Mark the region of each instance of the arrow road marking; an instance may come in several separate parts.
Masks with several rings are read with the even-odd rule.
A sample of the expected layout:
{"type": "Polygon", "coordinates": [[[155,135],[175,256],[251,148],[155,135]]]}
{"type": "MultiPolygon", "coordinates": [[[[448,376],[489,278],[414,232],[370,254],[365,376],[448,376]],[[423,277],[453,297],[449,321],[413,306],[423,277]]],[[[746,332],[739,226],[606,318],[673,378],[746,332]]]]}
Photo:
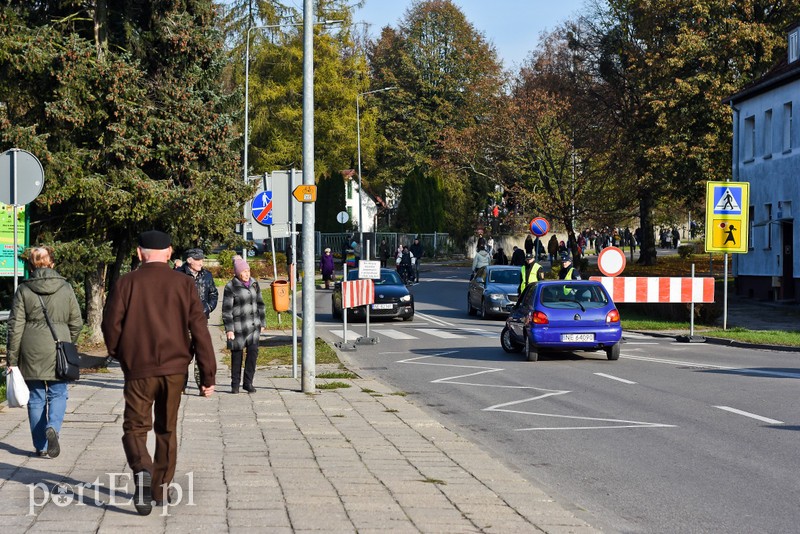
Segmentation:
{"type": "Polygon", "coordinates": [[[550,397],[572,393],[567,390],[555,390],[529,386],[497,385],[464,381],[464,379],[504,371],[502,368],[428,362],[423,360],[454,354],[460,351],[445,352],[401,360],[396,363],[436,366],[441,367],[466,369],[475,371],[437,379],[430,382],[441,384],[447,383],[456,385],[538,391],[538,395],[514,401],[494,405],[481,410],[572,420],[589,421],[597,423],[614,423],[612,424],[594,424],[590,426],[533,427],[515,429],[515,431],[548,430],[584,430],[618,428],[670,428],[676,426],[663,424],[607,418],[598,418],[527,411],[507,408],[530,402],[541,400],[550,397]]]}

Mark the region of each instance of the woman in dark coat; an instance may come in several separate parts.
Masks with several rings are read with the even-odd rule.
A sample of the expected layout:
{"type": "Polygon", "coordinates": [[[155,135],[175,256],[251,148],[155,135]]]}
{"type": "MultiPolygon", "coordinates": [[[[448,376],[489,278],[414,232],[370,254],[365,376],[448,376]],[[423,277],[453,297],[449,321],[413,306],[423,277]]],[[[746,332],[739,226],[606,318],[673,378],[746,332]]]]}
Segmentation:
{"type": "Polygon", "coordinates": [[[69,283],[54,270],[53,251],[50,247],[38,247],[30,250],[28,259],[33,272],[28,279],[21,282],[13,298],[12,308],[8,321],[7,365],[10,372],[21,372],[30,391],[28,413],[33,445],[37,455],[55,457],[60,454],[59,434],[63,422],[68,396],[68,383],[57,378],[55,372],[56,350],[55,341],[46,321],[42,307],[43,301],[59,340],[77,342],[83,324],[80,309],[73,290],[69,283]]]}
{"type": "Polygon", "coordinates": [[[325,284],[325,289],[330,289],[330,283],[333,279],[334,271],[335,270],[333,257],[330,248],[325,248],[323,254],[320,259],[320,268],[323,280],[325,284]]]}
{"type": "Polygon", "coordinates": [[[226,284],[223,294],[222,317],[231,354],[231,383],[232,393],[239,393],[243,353],[246,351],[243,387],[249,394],[256,391],[253,381],[258,353],[259,334],[266,327],[265,308],[258,281],[250,277],[250,267],[241,256],[234,256],[234,278],[226,284]]]}

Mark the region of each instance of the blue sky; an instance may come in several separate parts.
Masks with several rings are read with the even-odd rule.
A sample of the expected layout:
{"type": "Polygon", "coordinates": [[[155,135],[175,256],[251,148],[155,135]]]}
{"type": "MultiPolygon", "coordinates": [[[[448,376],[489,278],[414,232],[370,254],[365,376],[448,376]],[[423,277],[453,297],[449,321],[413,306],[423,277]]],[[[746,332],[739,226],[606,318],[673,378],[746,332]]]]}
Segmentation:
{"type": "MultiPolygon", "coordinates": [[[[507,69],[517,70],[530,51],[536,48],[541,32],[553,30],[557,25],[579,13],[583,6],[585,0],[453,0],[465,15],[468,21],[490,41],[495,45],[499,58],[507,69]]],[[[395,28],[413,2],[409,0],[366,0],[364,8],[355,11],[354,20],[370,23],[369,32],[371,36],[377,37],[384,26],[389,25],[395,28]]]]}

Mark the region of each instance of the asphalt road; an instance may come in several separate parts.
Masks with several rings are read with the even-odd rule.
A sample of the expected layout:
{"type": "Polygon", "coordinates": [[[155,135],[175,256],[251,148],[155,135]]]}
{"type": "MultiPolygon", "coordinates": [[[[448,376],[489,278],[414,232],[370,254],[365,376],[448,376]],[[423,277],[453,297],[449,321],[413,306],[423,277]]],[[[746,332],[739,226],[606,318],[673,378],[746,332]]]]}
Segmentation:
{"type": "MultiPolygon", "coordinates": [[[[626,333],[620,361],[610,362],[602,352],[546,356],[538,362],[526,362],[520,354],[505,354],[498,342],[503,320],[483,320],[466,315],[467,268],[437,268],[423,273],[423,282],[412,287],[418,312],[413,322],[384,322],[371,324],[371,334],[381,339],[377,345],[362,345],[348,355],[361,375],[375,376],[408,394],[409,399],[495,454],[499,459],[582,513],[584,519],[598,527],[620,532],[797,532],[800,521],[797,440],[800,421],[796,379],[800,378],[799,353],[740,349],[707,344],[681,344],[669,339],[626,333]]],[[[317,334],[329,340],[341,340],[341,323],[331,320],[329,292],[318,291],[317,334]]],[[[365,324],[348,325],[353,334],[365,335],[365,324]]]]}

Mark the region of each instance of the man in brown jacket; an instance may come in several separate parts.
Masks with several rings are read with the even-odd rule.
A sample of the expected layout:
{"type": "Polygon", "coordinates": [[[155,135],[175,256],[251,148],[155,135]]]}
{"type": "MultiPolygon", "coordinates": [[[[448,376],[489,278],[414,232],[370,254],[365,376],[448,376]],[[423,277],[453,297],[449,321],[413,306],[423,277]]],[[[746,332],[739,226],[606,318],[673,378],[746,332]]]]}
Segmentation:
{"type": "Polygon", "coordinates": [[[191,359],[190,338],[194,341],[202,379],[201,394],[207,397],[214,393],[216,361],[205,314],[192,278],[171,269],[168,263],[172,253],[170,236],[160,231],[147,231],[139,236],[138,255],[143,264],[138,269],[120,278],[113,288],[105,308],[102,329],[109,355],[119,361],[125,377],[124,394],[125,403],[122,441],[127,461],[134,473],[136,511],[143,516],[151,513],[153,501],[163,505],[167,488],[174,476],[177,457],[177,416],[185,377],[191,359]],[[152,459],[147,449],[147,434],[152,428],[156,433],[155,455],[152,459]]]}

